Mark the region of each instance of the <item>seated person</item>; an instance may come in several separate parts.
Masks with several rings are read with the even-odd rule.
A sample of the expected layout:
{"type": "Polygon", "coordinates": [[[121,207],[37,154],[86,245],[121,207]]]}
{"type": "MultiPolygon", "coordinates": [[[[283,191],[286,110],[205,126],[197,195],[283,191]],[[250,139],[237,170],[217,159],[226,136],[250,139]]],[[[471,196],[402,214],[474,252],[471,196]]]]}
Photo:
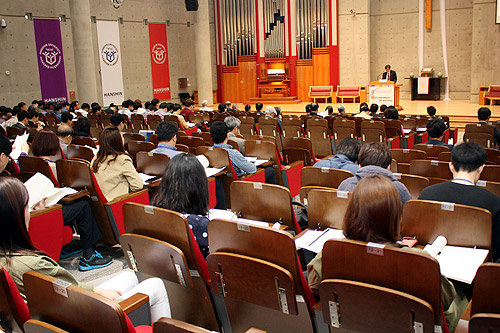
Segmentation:
{"type": "Polygon", "coordinates": [[[426,188],[420,194],[419,199],[424,200],[429,200],[442,201],[482,208],[491,212],[492,216],[492,256],[494,261],[500,261],[500,197],[483,188],[475,186],[481,174],[487,159],[487,154],[484,148],[477,144],[472,142],[466,142],[455,146],[451,153],[450,169],[453,175],[453,180],[448,182],[433,185],[426,188]]]}
{"type": "Polygon", "coordinates": [[[356,172],[353,177],[344,180],[339,186],[338,190],[352,192],[361,179],[367,176],[374,175],[382,175],[391,180],[396,187],[400,195],[403,204],[407,201],[411,199],[411,195],[405,185],[398,181],[396,179],[391,171],[389,170],[392,159],[392,153],[387,145],[379,142],[364,144],[359,153],[358,159],[360,167],[356,172]]]}
{"type": "Polygon", "coordinates": [[[181,151],[177,151],[177,148],[175,147],[177,139],[178,127],[170,122],[161,122],[157,127],[156,131],[158,138],[159,142],[157,147],[150,152],[154,153],[158,153],[166,155],[171,158],[177,155],[182,153],[181,151]]]}
{"type": "Polygon", "coordinates": [[[20,111],[17,115],[18,122],[12,126],[19,129],[20,129],[23,134],[28,128],[29,120],[29,115],[28,111],[20,111]]]}
{"type": "Polygon", "coordinates": [[[427,132],[429,136],[429,140],[424,144],[434,145],[438,145],[447,147],[451,152],[454,145],[447,144],[442,141],[443,139],[444,133],[447,129],[445,124],[443,120],[436,118],[429,120],[426,126],[427,128],[427,132]]]}
{"type": "Polygon", "coordinates": [[[85,137],[90,137],[90,121],[88,118],[84,117],[80,117],[74,124],[73,128],[74,132],[74,136],[85,137]]]}
{"type": "MultiPolygon", "coordinates": [[[[103,256],[94,249],[95,245],[102,237],[101,233],[93,216],[89,203],[84,200],[79,200],[66,203],[62,206],[63,221],[64,225],[72,225],[74,221],[78,227],[81,243],[73,241],[62,247],[60,258],[64,259],[76,254],[83,252],[79,262],[79,269],[84,272],[92,269],[105,267],[111,264],[112,260],[111,257],[103,256]]],[[[8,157],[12,150],[11,142],[5,137],[0,135],[0,172],[3,171],[8,161],[8,157]]],[[[39,204],[38,202],[36,209],[44,208],[45,204],[45,198],[39,204]]]]}
{"type": "Polygon", "coordinates": [[[237,118],[233,116],[229,116],[224,119],[224,123],[227,125],[229,133],[228,134],[229,139],[230,139],[236,142],[238,146],[240,152],[244,155],[245,153],[245,139],[243,139],[236,136],[240,134],[240,129],[241,121],[237,118]]]}
{"type": "Polygon", "coordinates": [[[148,295],[151,309],[151,319],[155,321],[164,316],[171,317],[170,308],[167,294],[162,280],[158,278],[152,278],[139,283],[135,273],[130,271],[124,272],[95,287],[89,283],[79,281],[69,272],[34,246],[27,232],[30,220],[30,214],[27,207],[28,195],[26,189],[20,181],[14,178],[4,177],[0,179],[0,205],[3,213],[0,219],[0,266],[4,267],[15,283],[24,300],[26,301],[23,279],[24,273],[32,270],[70,283],[78,287],[94,292],[112,300],[124,300],[139,292],[148,295]]]}
{"type": "Polygon", "coordinates": [[[36,128],[38,131],[44,128],[45,124],[43,122],[39,121],[39,116],[37,111],[29,111],[29,114],[28,119],[29,117],[28,126],[31,128],[36,128]]]}
{"type": "Polygon", "coordinates": [[[125,118],[123,115],[123,114],[118,113],[114,113],[110,118],[111,125],[116,128],[122,133],[125,127],[125,118]]]}
{"type": "MultiPolygon", "coordinates": [[[[276,108],[272,106],[267,106],[265,110],[265,114],[266,118],[273,118],[277,120],[277,125],[280,132],[280,133],[282,132],[281,121],[278,116],[278,112],[276,108]]],[[[280,109],[279,109],[280,111],[282,110],[280,109]]]]}
{"type": "Polygon", "coordinates": [[[56,161],[61,158],[60,154],[61,150],[58,137],[55,133],[49,130],[44,130],[37,132],[33,140],[31,148],[32,152],[35,157],[39,157],[46,161],[50,167],[55,178],[57,179],[56,161]]]}
{"type": "Polygon", "coordinates": [[[62,151],[67,158],[67,146],[71,144],[73,137],[73,128],[70,126],[65,124],[61,124],[57,129],[56,133],[59,140],[59,145],[62,151]]]}
{"type": "Polygon", "coordinates": [[[209,209],[209,201],[208,180],[204,168],[195,156],[191,154],[181,154],[172,158],[168,164],[164,173],[160,184],[151,202],[151,205],[181,213],[185,215],[192,230],[201,252],[205,258],[209,254],[208,241],[208,226],[209,220],[207,216],[209,209]]]}
{"type": "MultiPolygon", "coordinates": [[[[199,110],[202,112],[212,112],[215,111],[211,108],[206,105],[208,105],[208,101],[207,100],[203,100],[201,104],[202,106],[199,110]]],[[[160,106],[161,108],[161,105],[160,106]]]]}
{"type": "Polygon", "coordinates": [[[61,124],[65,124],[71,126],[73,125],[73,115],[69,112],[63,112],[61,116],[61,124]]]}
{"type": "Polygon", "coordinates": [[[159,105],[159,109],[153,113],[155,114],[153,115],[159,115],[163,121],[164,116],[169,114],[168,111],[168,103],[167,103],[164,102],[159,105]]]}
{"type": "Polygon", "coordinates": [[[427,112],[429,116],[430,119],[432,119],[436,118],[436,113],[437,111],[435,107],[433,106],[428,106],[427,108],[427,112]]]}
{"type": "Polygon", "coordinates": [[[383,104],[381,105],[380,106],[380,113],[381,117],[386,117],[386,113],[387,105],[383,104]]]}
{"type": "Polygon", "coordinates": [[[347,117],[347,114],[345,113],[346,109],[344,105],[342,104],[338,104],[340,105],[337,105],[338,114],[336,115],[343,117],[347,117]]]}
{"type": "Polygon", "coordinates": [[[176,103],[172,105],[172,114],[176,116],[177,116],[179,122],[182,129],[185,130],[189,128],[189,126],[186,120],[183,115],[180,114],[181,110],[181,105],[177,103],[176,103]]]}
{"type": "Polygon", "coordinates": [[[325,108],[325,112],[329,115],[327,116],[333,116],[333,107],[329,105],[325,108]]]}
{"type": "MultiPolygon", "coordinates": [[[[347,239],[368,242],[380,243],[393,247],[400,247],[397,243],[402,215],[402,209],[400,197],[396,189],[387,178],[380,175],[372,175],[361,180],[355,189],[348,204],[343,222],[344,235],[347,239]]],[[[446,278],[441,276],[441,297],[446,321],[450,332],[453,332],[468,304],[468,300],[461,289],[446,278]]],[[[318,289],[322,279],[321,263],[322,259],[322,251],[307,265],[308,281],[311,289],[318,289]]],[[[411,249],[411,251],[423,251],[418,249],[411,249]]]]}
{"type": "Polygon", "coordinates": [[[141,190],[143,187],[143,182],[133,164],[132,159],[126,152],[123,143],[123,139],[118,129],[109,126],[102,131],[99,142],[100,144],[98,152],[91,162],[91,168],[94,173],[96,179],[103,194],[109,202],[119,196],[127,194],[131,191],[141,190]]]}
{"type": "Polygon", "coordinates": [[[310,110],[309,115],[312,116],[321,117],[318,113],[319,108],[319,104],[315,103],[311,103],[313,104],[310,104],[310,110]]]}
{"type": "Polygon", "coordinates": [[[367,107],[369,106],[362,106],[360,109],[360,113],[354,115],[354,117],[359,118],[367,119],[368,120],[372,119],[372,115],[371,117],[369,113],[370,111],[371,110],[367,107]]]}
{"type": "MultiPolygon", "coordinates": [[[[214,147],[224,149],[228,152],[231,163],[237,176],[241,177],[247,174],[255,173],[257,170],[256,166],[252,163],[246,160],[242,154],[231,146],[227,144],[229,138],[227,125],[222,121],[216,121],[211,125],[210,132],[214,143],[214,147]]],[[[268,166],[264,168],[265,172],[265,183],[276,184],[276,175],[272,166],[268,166]]]]}
{"type": "Polygon", "coordinates": [[[186,121],[189,121],[189,116],[195,114],[193,110],[194,108],[194,101],[190,98],[188,98],[184,100],[184,106],[185,106],[181,112],[179,113],[182,115],[183,115],[186,121]]]}
{"type": "Polygon", "coordinates": [[[263,114],[262,110],[263,108],[263,104],[259,102],[255,105],[256,114],[263,114]]]}
{"type": "Polygon", "coordinates": [[[381,115],[377,113],[378,111],[378,105],[376,103],[372,103],[370,106],[370,116],[373,117],[380,117],[381,115]]]}
{"type": "MultiPolygon", "coordinates": [[[[491,125],[492,124],[488,122],[491,116],[491,110],[486,107],[482,107],[478,109],[478,124],[489,124],[491,125]]],[[[494,137],[495,145],[496,145],[500,144],[500,132],[497,126],[492,125],[494,130],[494,137]]]]}
{"type": "Polygon", "coordinates": [[[349,171],[354,174],[356,173],[359,168],[358,161],[358,155],[361,148],[361,143],[357,139],[349,138],[343,138],[336,148],[336,153],[334,156],[327,159],[318,161],[314,165],[314,167],[323,167],[335,169],[340,169],[349,171]]]}

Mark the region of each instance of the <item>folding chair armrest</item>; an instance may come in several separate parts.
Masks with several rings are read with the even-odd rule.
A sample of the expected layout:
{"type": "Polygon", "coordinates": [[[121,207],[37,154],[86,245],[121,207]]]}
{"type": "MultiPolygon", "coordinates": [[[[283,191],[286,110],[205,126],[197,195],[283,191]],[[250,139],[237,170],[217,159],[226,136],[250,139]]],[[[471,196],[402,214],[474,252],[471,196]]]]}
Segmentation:
{"type": "Polygon", "coordinates": [[[266,162],[258,166],[257,168],[262,168],[273,164],[273,161],[269,161],[267,162],[266,162]]]}
{"type": "Polygon", "coordinates": [[[265,171],[262,169],[257,169],[257,171],[256,172],[252,174],[248,174],[243,176],[238,179],[240,180],[244,180],[257,182],[259,181],[264,182],[265,178],[265,171]],[[256,178],[254,179],[248,179],[250,178],[256,178]],[[262,178],[262,180],[259,179],[262,178]]]}
{"type": "Polygon", "coordinates": [[[89,192],[85,190],[81,190],[76,193],[68,195],[61,199],[61,201],[65,203],[69,202],[82,198],[82,197],[89,196],[90,194],[89,192]]]}
{"type": "Polygon", "coordinates": [[[62,205],[58,204],[54,204],[56,205],[49,206],[42,209],[36,210],[31,212],[30,215],[31,218],[34,218],[39,216],[59,209],[62,208],[62,205]]]}
{"type": "MultiPolygon", "coordinates": [[[[283,171],[286,171],[295,167],[301,165],[303,166],[304,162],[302,161],[297,161],[292,163],[288,165],[287,165],[282,168],[283,171]]],[[[331,154],[330,156],[332,156],[331,154]]]]}
{"type": "Polygon", "coordinates": [[[140,293],[136,293],[138,294],[135,294],[129,298],[118,303],[125,313],[128,314],[130,313],[149,302],[149,296],[145,294],[140,293]]]}
{"type": "Polygon", "coordinates": [[[146,189],[142,189],[144,190],[141,190],[133,192],[120,196],[119,196],[105,204],[106,206],[110,206],[119,202],[127,200],[148,192],[148,190],[146,189]]]}

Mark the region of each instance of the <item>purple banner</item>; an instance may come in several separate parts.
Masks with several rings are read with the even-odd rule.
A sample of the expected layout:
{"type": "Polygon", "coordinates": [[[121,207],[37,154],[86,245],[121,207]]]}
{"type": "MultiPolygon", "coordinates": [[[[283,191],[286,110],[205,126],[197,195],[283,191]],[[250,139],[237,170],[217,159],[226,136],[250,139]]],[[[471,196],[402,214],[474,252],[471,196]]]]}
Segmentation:
{"type": "Polygon", "coordinates": [[[61,103],[67,101],[67,90],[64,65],[63,48],[61,34],[60,23],[59,19],[33,19],[35,35],[37,55],[41,90],[42,99],[46,102],[52,102],[61,103]]]}

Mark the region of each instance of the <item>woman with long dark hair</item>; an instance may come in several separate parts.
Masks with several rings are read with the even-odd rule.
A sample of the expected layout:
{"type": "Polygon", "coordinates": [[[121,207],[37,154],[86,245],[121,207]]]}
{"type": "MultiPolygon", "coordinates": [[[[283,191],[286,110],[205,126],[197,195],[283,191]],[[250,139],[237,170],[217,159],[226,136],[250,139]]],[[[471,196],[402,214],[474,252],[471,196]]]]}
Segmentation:
{"type": "Polygon", "coordinates": [[[38,132],[37,132],[33,140],[31,149],[34,156],[39,157],[43,159],[47,162],[50,167],[55,178],[57,179],[56,158],[57,154],[61,154],[61,150],[59,140],[57,136],[53,131],[47,130],[43,130],[38,132]]]}
{"type": "Polygon", "coordinates": [[[86,137],[90,137],[90,129],[91,125],[89,119],[85,117],[80,117],[74,124],[73,128],[74,132],[74,136],[86,137]]]}
{"type": "Polygon", "coordinates": [[[107,200],[110,201],[119,196],[129,193],[129,191],[136,191],[143,188],[143,182],[133,164],[132,159],[125,150],[122,137],[119,130],[113,127],[108,127],[102,131],[99,142],[99,150],[97,154],[91,162],[91,168],[102,191],[107,200]]]}
{"type": "Polygon", "coordinates": [[[25,187],[19,180],[9,177],[0,177],[0,265],[10,274],[24,299],[26,300],[24,289],[23,277],[24,273],[33,270],[68,282],[74,285],[99,294],[111,299],[125,299],[138,292],[144,293],[150,296],[151,313],[153,321],[164,316],[170,317],[170,308],[167,295],[162,280],[157,278],[148,279],[139,284],[134,272],[124,272],[96,287],[89,283],[80,282],[70,273],[56,262],[34,246],[29,236],[28,231],[30,216],[28,209],[29,196],[25,187]]]}
{"type": "Polygon", "coordinates": [[[154,197],[151,204],[158,207],[175,211],[186,215],[189,224],[194,234],[200,250],[205,257],[208,255],[208,219],[207,215],[209,208],[208,182],[204,168],[195,156],[191,154],[180,154],[173,157],[168,163],[160,184],[154,197]]]}

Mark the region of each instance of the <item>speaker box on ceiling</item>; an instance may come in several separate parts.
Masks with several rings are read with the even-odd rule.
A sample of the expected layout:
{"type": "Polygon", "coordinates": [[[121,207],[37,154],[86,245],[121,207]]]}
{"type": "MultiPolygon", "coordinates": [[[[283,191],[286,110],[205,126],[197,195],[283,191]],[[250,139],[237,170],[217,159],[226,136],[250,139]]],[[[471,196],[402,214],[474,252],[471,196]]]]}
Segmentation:
{"type": "Polygon", "coordinates": [[[186,10],[189,11],[197,11],[198,9],[198,0],[185,0],[186,10]]]}

